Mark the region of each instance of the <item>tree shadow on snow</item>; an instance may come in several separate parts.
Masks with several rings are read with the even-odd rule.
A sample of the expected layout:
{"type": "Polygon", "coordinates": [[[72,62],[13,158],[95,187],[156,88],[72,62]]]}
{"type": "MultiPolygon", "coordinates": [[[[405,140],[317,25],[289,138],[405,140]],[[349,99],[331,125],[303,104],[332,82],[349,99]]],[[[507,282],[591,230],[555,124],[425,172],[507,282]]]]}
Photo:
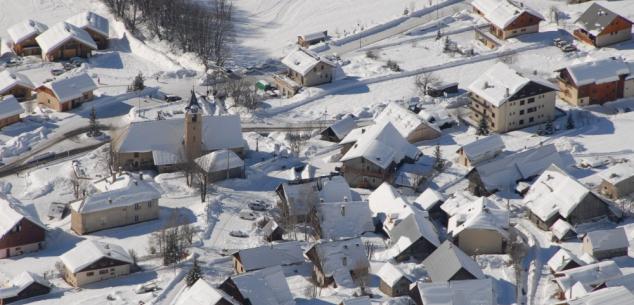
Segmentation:
{"type": "Polygon", "coordinates": [[[98,55],[90,59],[90,64],[93,68],[114,69],[123,69],[124,65],[119,52],[111,51],[112,52],[107,52],[96,54],[98,55]]]}

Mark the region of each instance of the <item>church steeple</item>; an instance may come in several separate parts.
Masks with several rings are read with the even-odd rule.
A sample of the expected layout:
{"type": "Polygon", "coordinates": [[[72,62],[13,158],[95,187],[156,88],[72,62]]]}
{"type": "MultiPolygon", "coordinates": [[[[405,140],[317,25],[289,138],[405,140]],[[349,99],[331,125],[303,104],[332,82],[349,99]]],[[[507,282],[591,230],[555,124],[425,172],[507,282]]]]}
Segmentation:
{"type": "Polygon", "coordinates": [[[188,111],[196,112],[199,110],[200,106],[198,102],[198,98],[197,98],[194,90],[192,88],[191,93],[191,95],[190,100],[188,104],[185,109],[188,111]]]}
{"type": "Polygon", "coordinates": [[[190,100],[186,108],[185,119],[184,141],[185,151],[189,159],[192,160],[202,155],[202,117],[199,111],[199,106],[197,98],[193,89],[192,88],[190,100]]]}

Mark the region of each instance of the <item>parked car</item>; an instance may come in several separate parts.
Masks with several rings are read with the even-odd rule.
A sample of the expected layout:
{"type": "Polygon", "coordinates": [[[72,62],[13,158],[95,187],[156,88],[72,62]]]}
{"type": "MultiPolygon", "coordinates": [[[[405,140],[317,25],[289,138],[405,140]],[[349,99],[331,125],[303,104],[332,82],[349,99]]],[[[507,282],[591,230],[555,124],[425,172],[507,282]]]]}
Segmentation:
{"type": "Polygon", "coordinates": [[[13,57],[8,60],[6,64],[7,67],[13,67],[18,66],[22,63],[22,59],[19,57],[13,57]]]}
{"type": "Polygon", "coordinates": [[[566,53],[573,52],[577,51],[577,48],[573,45],[570,44],[565,46],[562,49],[562,51],[566,53]]]}
{"type": "Polygon", "coordinates": [[[268,205],[262,201],[260,200],[256,200],[258,201],[250,202],[248,203],[248,207],[253,210],[256,211],[265,211],[268,209],[268,205]]]}
{"type": "Polygon", "coordinates": [[[65,71],[69,71],[77,67],[71,63],[67,62],[63,62],[65,63],[62,63],[63,68],[65,71]]]}
{"type": "Polygon", "coordinates": [[[254,220],[256,219],[258,215],[255,212],[247,210],[243,210],[239,213],[239,217],[242,219],[247,220],[254,220]]]}
{"type": "Polygon", "coordinates": [[[66,71],[63,69],[59,69],[55,68],[57,69],[51,69],[50,72],[53,76],[58,76],[64,73],[66,71]]]}
{"type": "Polygon", "coordinates": [[[165,101],[170,102],[174,102],[182,100],[181,96],[173,95],[166,94],[165,97],[165,101]]]}
{"type": "Polygon", "coordinates": [[[156,282],[150,282],[152,283],[142,284],[138,285],[135,289],[135,293],[138,294],[142,294],[156,291],[160,289],[157,284],[156,282]]]}
{"type": "Polygon", "coordinates": [[[84,58],[78,57],[74,57],[69,59],[69,64],[70,62],[73,66],[78,67],[82,65],[82,64],[86,62],[84,58]]]}
{"type": "Polygon", "coordinates": [[[246,232],[239,230],[234,230],[229,233],[230,236],[241,238],[245,238],[249,236],[246,232]]]}

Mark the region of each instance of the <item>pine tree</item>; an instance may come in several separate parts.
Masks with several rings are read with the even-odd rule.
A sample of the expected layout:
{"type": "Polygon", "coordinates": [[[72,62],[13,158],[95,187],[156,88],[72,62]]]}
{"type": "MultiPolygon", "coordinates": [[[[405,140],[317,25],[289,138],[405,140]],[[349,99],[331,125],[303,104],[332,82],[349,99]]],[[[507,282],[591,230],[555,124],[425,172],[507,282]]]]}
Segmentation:
{"type": "Polygon", "coordinates": [[[88,136],[91,137],[95,137],[100,135],[101,133],[99,130],[96,111],[94,107],[92,107],[91,112],[89,118],[89,127],[88,136]]]}
{"type": "Polygon", "coordinates": [[[484,116],[482,116],[479,122],[479,123],[476,134],[479,135],[487,135],[489,134],[488,125],[484,116]]]}
{"type": "Polygon", "coordinates": [[[189,271],[186,277],[186,283],[188,287],[194,286],[193,285],[197,282],[196,281],[202,278],[202,273],[196,258],[194,258],[193,265],[191,269],[189,271]]]}
{"type": "Polygon", "coordinates": [[[144,81],[145,79],[141,71],[136,77],[135,75],[135,77],[132,84],[132,91],[139,91],[144,89],[145,88],[144,81]]]}
{"type": "Polygon", "coordinates": [[[442,153],[439,145],[436,145],[434,153],[435,159],[434,165],[433,166],[436,171],[441,172],[442,172],[445,166],[445,161],[442,157],[442,153]]]}
{"type": "Polygon", "coordinates": [[[574,118],[573,120],[572,112],[568,112],[567,120],[566,125],[566,129],[574,129],[575,127],[574,118]]]}

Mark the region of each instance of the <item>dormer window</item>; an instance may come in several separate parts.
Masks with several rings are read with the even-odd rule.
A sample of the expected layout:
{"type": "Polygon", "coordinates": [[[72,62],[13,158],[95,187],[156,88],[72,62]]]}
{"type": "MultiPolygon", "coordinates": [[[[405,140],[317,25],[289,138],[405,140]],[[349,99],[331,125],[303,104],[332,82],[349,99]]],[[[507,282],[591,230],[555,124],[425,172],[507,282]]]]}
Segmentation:
{"type": "Polygon", "coordinates": [[[21,231],[21,224],[19,224],[17,225],[11,229],[12,234],[13,233],[16,233],[21,231]]]}

